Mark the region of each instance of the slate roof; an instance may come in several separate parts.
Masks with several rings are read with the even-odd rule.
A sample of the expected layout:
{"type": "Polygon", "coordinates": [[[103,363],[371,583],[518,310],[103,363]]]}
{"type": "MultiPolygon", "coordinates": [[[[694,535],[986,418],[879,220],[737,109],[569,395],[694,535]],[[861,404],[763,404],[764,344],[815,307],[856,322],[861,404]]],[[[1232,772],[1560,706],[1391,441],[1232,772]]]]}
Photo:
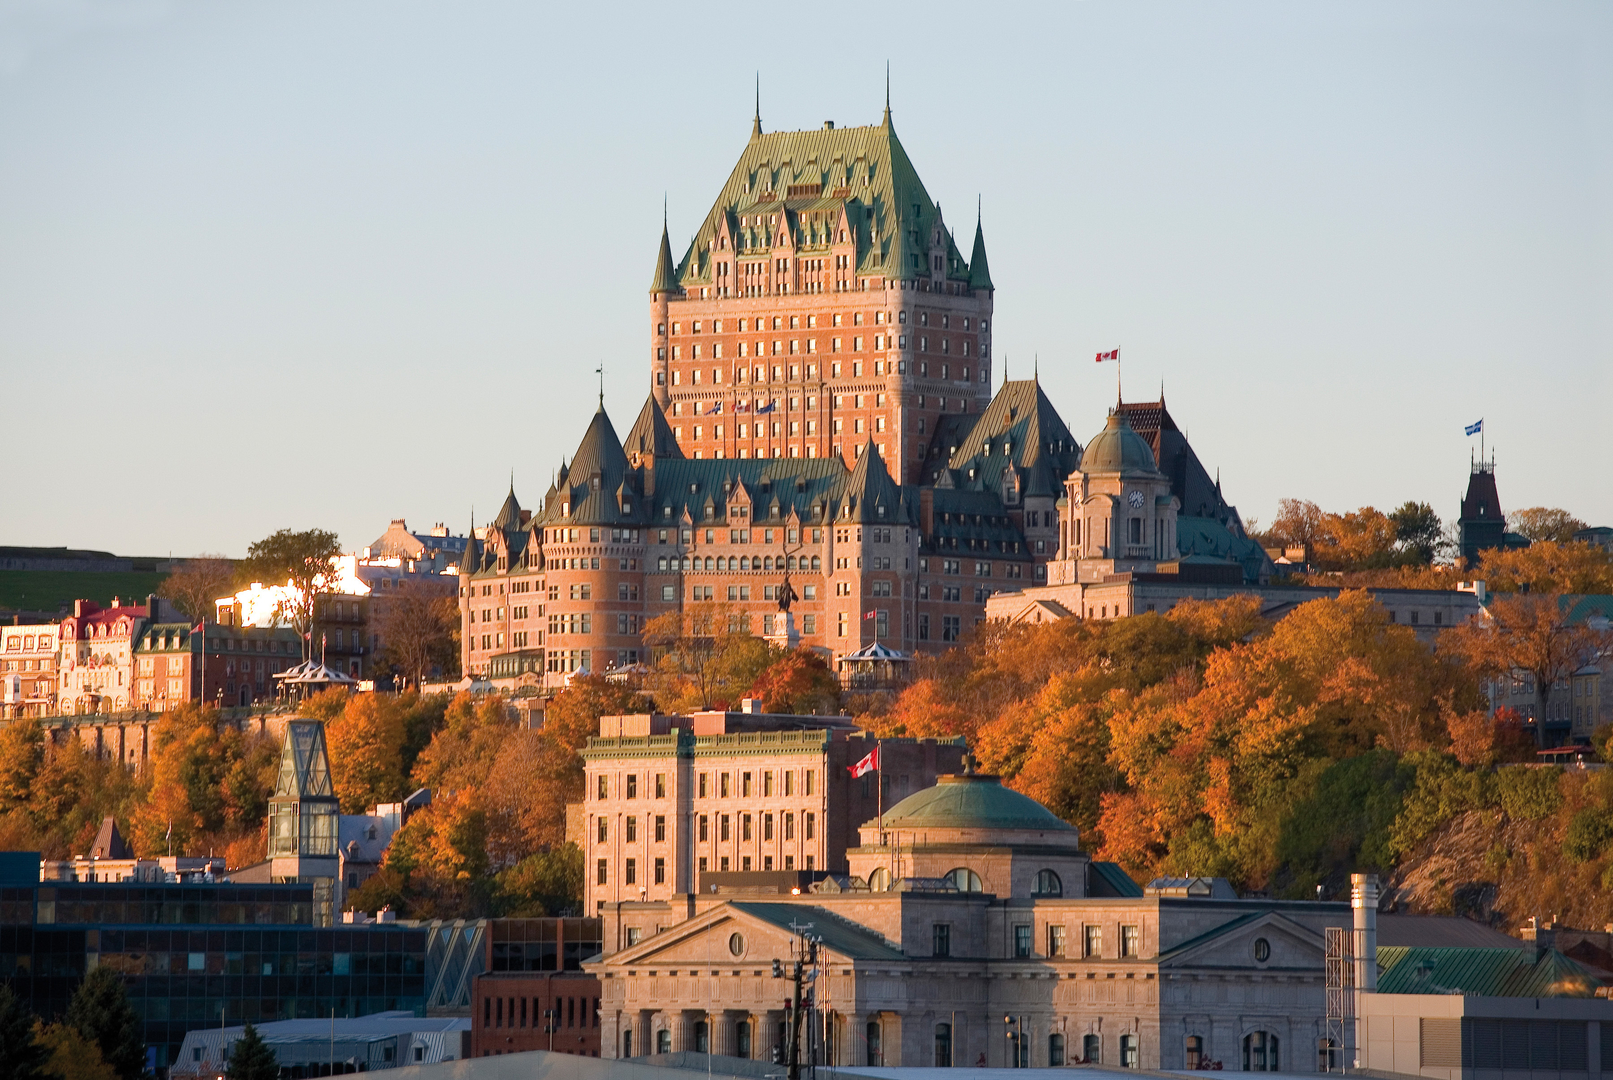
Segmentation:
{"type": "Polygon", "coordinates": [[[1536,954],[1532,949],[1498,948],[1439,948],[1380,946],[1376,952],[1379,966],[1378,992],[1388,994],[1459,994],[1493,997],[1594,997],[1599,982],[1588,969],[1553,949],[1536,954]]]}
{"type": "MultiPolygon", "coordinates": [[[[775,246],[799,248],[828,247],[828,238],[821,229],[795,245],[781,239],[781,233],[797,236],[805,215],[824,215],[834,222],[843,206],[854,224],[858,243],[858,273],[880,273],[892,279],[913,279],[930,274],[926,258],[913,259],[927,250],[931,231],[941,220],[940,208],[933,203],[890,123],[888,113],[880,125],[753,134],[710,211],[695,234],[675,273],[682,287],[711,282],[711,244],[723,223],[736,236],[737,250],[761,253],[775,246]],[[780,217],[779,223],[740,228],[739,217],[780,217]]],[[[949,230],[945,239],[948,279],[970,282],[971,273],[949,230]]],[[[977,232],[977,248],[983,255],[983,239],[977,232]]]]}
{"type": "Polygon", "coordinates": [[[1387,946],[1513,948],[1532,948],[1520,940],[1473,920],[1454,916],[1439,916],[1380,913],[1377,919],[1377,939],[1380,949],[1387,946]]]}
{"type": "Polygon", "coordinates": [[[680,458],[685,457],[663,413],[651,393],[621,445],[625,453],[631,460],[634,455],[652,455],[658,458],[680,458]]]}
{"type": "Polygon", "coordinates": [[[1089,895],[1115,896],[1133,898],[1142,898],[1145,894],[1144,889],[1128,875],[1118,863],[1104,861],[1094,861],[1088,864],[1089,895]]]}
{"type": "Polygon", "coordinates": [[[888,944],[884,939],[821,908],[794,904],[738,902],[729,902],[732,908],[793,934],[790,924],[812,923],[811,933],[822,939],[823,944],[833,951],[854,960],[901,960],[906,958],[902,952],[888,944]]]}
{"type": "Polygon", "coordinates": [[[1082,449],[1040,386],[1038,380],[1006,381],[951,454],[948,464],[954,487],[990,491],[1000,499],[1009,468],[1013,470],[1022,496],[1061,497],[1064,480],[1080,465],[1082,449]]]}

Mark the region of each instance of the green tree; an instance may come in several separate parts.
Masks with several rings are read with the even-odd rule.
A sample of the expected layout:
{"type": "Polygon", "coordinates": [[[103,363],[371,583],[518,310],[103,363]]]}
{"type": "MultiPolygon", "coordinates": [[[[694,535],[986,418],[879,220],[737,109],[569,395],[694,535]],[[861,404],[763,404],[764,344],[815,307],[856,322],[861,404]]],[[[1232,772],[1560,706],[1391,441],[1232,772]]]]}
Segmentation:
{"type": "Polygon", "coordinates": [[[313,619],[317,591],[331,572],[331,560],[341,553],[337,533],[316,529],[301,531],[283,529],[250,545],[242,569],[245,576],[251,580],[277,584],[284,582],[292,586],[293,598],[287,601],[279,613],[302,637],[305,659],[310,655],[311,643],[308,638],[313,619]]]}
{"type": "Polygon", "coordinates": [[[58,1075],[48,1067],[52,1049],[37,1038],[34,1014],[29,1007],[8,985],[0,984],[0,1052],[0,1080],[59,1080],[58,1075]]]}
{"type": "Polygon", "coordinates": [[[114,1069],[121,1080],[138,1080],[145,1072],[145,1054],[139,1018],[129,1000],[121,978],[107,966],[98,966],[87,974],[72,998],[66,1016],[67,1023],[99,1048],[102,1058],[114,1069]]]}
{"type": "Polygon", "coordinates": [[[496,909],[503,917],[549,917],[581,911],[584,879],[584,861],[582,851],[574,844],[569,843],[533,855],[497,875],[496,909]]]}
{"type": "Polygon", "coordinates": [[[233,1044],[225,1074],[227,1080],[278,1080],[280,1067],[273,1049],[264,1042],[253,1025],[249,1023],[244,1026],[243,1035],[233,1044]]]}
{"type": "Polygon", "coordinates": [[[1438,515],[1430,504],[1407,501],[1388,516],[1395,529],[1395,542],[1402,557],[1412,564],[1431,564],[1442,551],[1444,544],[1444,527],[1438,515]]]}

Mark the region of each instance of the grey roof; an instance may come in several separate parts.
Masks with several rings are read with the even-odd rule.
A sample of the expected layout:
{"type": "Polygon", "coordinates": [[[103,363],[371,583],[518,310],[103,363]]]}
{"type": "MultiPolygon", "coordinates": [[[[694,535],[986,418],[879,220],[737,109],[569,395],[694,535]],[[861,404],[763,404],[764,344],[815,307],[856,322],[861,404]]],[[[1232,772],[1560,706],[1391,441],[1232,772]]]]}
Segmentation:
{"type": "Polygon", "coordinates": [[[854,960],[905,960],[904,954],[879,936],[820,907],[778,903],[730,902],[730,907],[794,934],[791,923],[798,925],[810,922],[812,934],[822,939],[822,943],[835,952],[854,960]]]}
{"type": "Polygon", "coordinates": [[[338,820],[338,850],[347,861],[379,864],[390,842],[396,827],[396,819],[390,816],[368,815],[339,815],[338,820]]]}
{"type": "Polygon", "coordinates": [[[1450,948],[1455,947],[1499,948],[1522,948],[1531,947],[1524,942],[1476,921],[1460,917],[1399,914],[1379,914],[1377,921],[1377,942],[1380,947],[1396,946],[1450,948]]]}
{"type": "Polygon", "coordinates": [[[1022,496],[1059,498],[1065,479],[1080,465],[1082,449],[1035,379],[1006,382],[950,455],[948,463],[953,485],[962,489],[989,491],[1000,498],[1011,474],[1022,496]]]}

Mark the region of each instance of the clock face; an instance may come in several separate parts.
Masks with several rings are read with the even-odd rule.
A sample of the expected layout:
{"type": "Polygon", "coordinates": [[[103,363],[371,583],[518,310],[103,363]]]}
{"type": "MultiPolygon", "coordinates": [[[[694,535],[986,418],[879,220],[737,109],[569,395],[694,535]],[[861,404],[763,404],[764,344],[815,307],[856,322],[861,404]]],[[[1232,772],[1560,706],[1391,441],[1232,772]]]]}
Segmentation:
{"type": "Polygon", "coordinates": [[[1129,493],[1128,500],[1131,506],[1136,509],[1140,509],[1143,506],[1145,499],[1144,493],[1139,490],[1134,490],[1129,493]]]}

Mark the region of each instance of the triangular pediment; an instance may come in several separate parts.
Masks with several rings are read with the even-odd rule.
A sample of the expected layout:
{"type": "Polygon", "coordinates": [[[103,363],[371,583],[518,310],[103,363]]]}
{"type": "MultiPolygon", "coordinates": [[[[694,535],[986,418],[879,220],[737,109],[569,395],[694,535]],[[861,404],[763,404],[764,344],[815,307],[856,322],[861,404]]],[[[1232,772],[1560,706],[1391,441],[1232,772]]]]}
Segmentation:
{"type": "Polygon", "coordinates": [[[827,912],[810,906],[760,902],[724,904],[685,922],[666,928],[606,958],[605,963],[612,968],[678,968],[708,965],[768,969],[774,960],[791,961],[798,938],[791,924],[820,939],[820,955],[833,963],[849,963],[861,959],[902,960],[902,953],[872,933],[839,920],[827,912]]]}
{"type": "MultiPolygon", "coordinates": [[[[1276,912],[1262,911],[1234,918],[1211,930],[1161,953],[1158,961],[1162,969],[1204,967],[1261,969],[1318,968],[1323,957],[1324,943],[1320,934],[1276,912]],[[1256,944],[1265,941],[1264,960],[1256,944]]],[[[1341,921],[1348,924],[1348,916],[1341,916],[1341,921]]]]}

